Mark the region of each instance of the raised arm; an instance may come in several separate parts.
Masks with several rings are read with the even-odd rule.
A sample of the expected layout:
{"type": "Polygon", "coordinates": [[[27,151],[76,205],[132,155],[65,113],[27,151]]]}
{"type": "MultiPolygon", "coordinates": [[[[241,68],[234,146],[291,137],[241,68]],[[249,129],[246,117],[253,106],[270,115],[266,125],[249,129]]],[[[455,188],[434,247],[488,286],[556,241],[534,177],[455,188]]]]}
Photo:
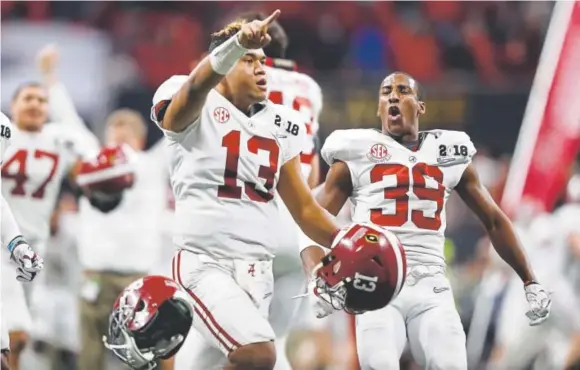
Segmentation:
{"type": "Polygon", "coordinates": [[[332,166],[323,190],[315,200],[309,188],[301,174],[299,158],[297,157],[285,164],[282,168],[278,185],[278,191],[294,219],[306,236],[313,242],[300,252],[305,270],[309,275],[325,254],[318,245],[328,248],[330,247],[339,227],[329,214],[336,215],[345,203],[352,190],[352,185],[347,185],[347,179],[350,184],[350,174],[346,165],[342,162],[337,162],[332,166]]]}
{"type": "Polygon", "coordinates": [[[37,65],[49,94],[49,109],[50,115],[54,121],[57,121],[67,125],[73,125],[84,133],[88,135],[94,140],[98,141],[95,136],[88,128],[78,113],[72,99],[69,94],[66,88],[59,79],[56,70],[58,65],[59,55],[58,48],[54,45],[47,45],[37,54],[37,65]]]}
{"type": "Polygon", "coordinates": [[[253,21],[243,25],[239,32],[214,50],[198,64],[190,74],[187,80],[169,101],[162,101],[156,104],[165,104],[166,106],[156,106],[156,110],[163,111],[163,115],[158,120],[163,129],[173,132],[181,132],[197,121],[208,94],[223,78],[249,49],[259,49],[268,44],[271,40],[267,33],[268,27],[279,15],[281,11],[277,10],[263,21],[253,21]]]}

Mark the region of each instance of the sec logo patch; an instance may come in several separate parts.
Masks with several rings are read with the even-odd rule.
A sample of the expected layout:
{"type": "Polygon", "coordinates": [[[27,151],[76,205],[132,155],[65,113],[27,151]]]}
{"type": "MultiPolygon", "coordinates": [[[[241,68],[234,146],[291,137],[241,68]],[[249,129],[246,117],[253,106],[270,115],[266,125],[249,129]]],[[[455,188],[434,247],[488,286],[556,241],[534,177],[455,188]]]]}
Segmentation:
{"type": "Polygon", "coordinates": [[[218,107],[214,110],[213,115],[215,120],[219,123],[225,123],[230,120],[230,115],[229,111],[225,108],[221,107],[218,107]]]}
{"type": "Polygon", "coordinates": [[[383,144],[374,144],[370,149],[368,153],[367,152],[367,157],[370,161],[379,163],[388,161],[391,157],[386,146],[383,144]]]}

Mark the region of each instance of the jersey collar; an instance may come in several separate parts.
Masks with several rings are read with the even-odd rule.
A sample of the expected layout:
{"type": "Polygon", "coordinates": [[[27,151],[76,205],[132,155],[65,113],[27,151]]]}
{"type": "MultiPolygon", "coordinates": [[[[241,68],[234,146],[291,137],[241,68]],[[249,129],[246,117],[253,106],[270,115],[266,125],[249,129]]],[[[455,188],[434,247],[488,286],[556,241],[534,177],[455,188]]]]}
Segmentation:
{"type": "Polygon", "coordinates": [[[378,132],[385,136],[390,140],[398,145],[403,148],[410,151],[415,152],[419,151],[430,132],[428,131],[420,131],[418,135],[418,139],[414,146],[409,147],[400,143],[396,140],[387,134],[383,134],[381,130],[377,129],[374,129],[378,132]]]}

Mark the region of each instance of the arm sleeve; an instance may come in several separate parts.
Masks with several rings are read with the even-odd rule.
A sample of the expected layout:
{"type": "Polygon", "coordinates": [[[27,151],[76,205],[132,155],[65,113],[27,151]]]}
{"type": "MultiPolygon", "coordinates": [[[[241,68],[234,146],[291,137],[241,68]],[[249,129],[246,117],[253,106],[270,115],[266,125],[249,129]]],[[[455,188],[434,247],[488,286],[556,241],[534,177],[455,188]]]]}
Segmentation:
{"type": "Polygon", "coordinates": [[[10,253],[14,250],[15,247],[21,244],[26,244],[25,240],[22,236],[19,228],[13,215],[8,203],[2,195],[1,200],[1,241],[4,248],[10,253]]]}
{"type": "Polygon", "coordinates": [[[190,125],[184,130],[180,132],[174,132],[164,129],[161,123],[162,123],[164,115],[173,97],[188,80],[188,76],[184,75],[179,75],[177,76],[173,76],[161,84],[154,94],[152,101],[151,113],[150,118],[159,128],[167,138],[177,141],[179,141],[186,136],[193,128],[199,125],[190,125]]]}
{"type": "Polygon", "coordinates": [[[283,122],[289,122],[298,126],[298,131],[296,135],[286,132],[285,128],[287,124],[283,123],[280,127],[279,132],[280,137],[285,136],[288,138],[282,146],[283,152],[283,162],[285,163],[297,156],[302,152],[305,142],[309,139],[306,133],[306,127],[297,112],[278,105],[279,111],[283,118],[283,122]]]}
{"type": "Polygon", "coordinates": [[[73,101],[65,87],[62,83],[58,82],[50,86],[49,91],[49,109],[50,115],[53,121],[60,122],[64,125],[76,129],[74,130],[82,135],[82,139],[92,150],[100,148],[99,141],[92,131],[88,128],[83,120],[78,113],[74,105],[73,101]]]}

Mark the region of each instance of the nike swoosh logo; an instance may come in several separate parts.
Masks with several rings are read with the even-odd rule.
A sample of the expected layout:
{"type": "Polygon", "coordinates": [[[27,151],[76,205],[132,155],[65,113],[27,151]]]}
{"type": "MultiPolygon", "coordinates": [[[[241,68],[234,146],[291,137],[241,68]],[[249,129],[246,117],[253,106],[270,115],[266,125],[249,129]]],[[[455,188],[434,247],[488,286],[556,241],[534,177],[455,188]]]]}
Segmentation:
{"type": "Polygon", "coordinates": [[[445,291],[449,290],[449,287],[444,287],[440,288],[434,287],[433,290],[433,292],[437,294],[442,292],[445,291]]]}

